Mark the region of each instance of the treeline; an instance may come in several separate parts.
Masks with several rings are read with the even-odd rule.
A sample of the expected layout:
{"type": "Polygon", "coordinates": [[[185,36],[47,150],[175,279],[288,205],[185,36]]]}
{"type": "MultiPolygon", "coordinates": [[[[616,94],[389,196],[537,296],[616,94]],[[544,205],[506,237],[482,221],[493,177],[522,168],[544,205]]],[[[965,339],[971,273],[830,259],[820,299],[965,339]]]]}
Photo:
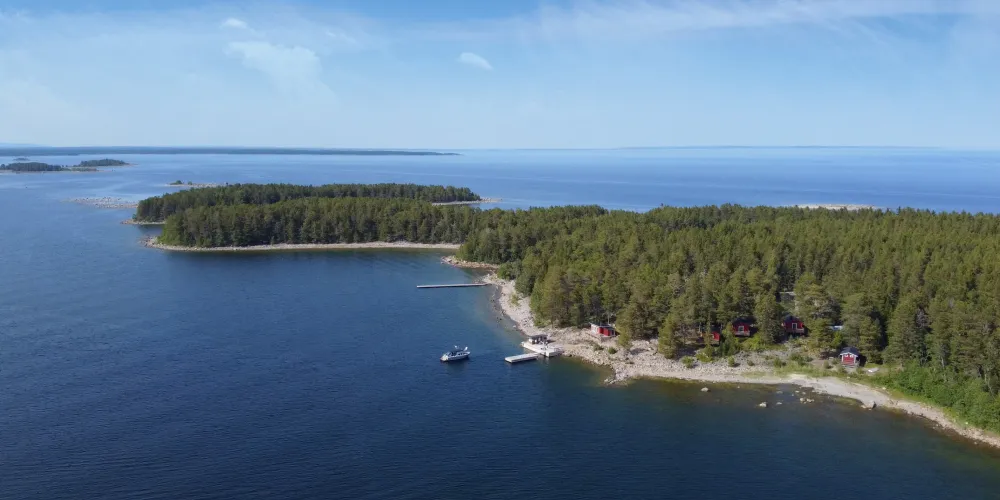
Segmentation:
{"type": "Polygon", "coordinates": [[[10,164],[0,164],[0,170],[9,170],[13,172],[44,172],[67,171],[95,171],[96,167],[107,166],[115,166],[128,165],[128,163],[120,160],[108,159],[90,160],[82,161],[78,164],[74,166],[67,166],[50,164],[42,162],[26,161],[26,158],[18,158],[10,164]]]}
{"type": "Polygon", "coordinates": [[[476,222],[478,209],[461,206],[437,207],[428,202],[406,199],[337,198],[303,198],[262,205],[221,205],[188,209],[167,219],[160,241],[166,244],[203,247],[246,246],[275,244],[338,243],[357,243],[379,241],[402,241],[426,243],[460,243],[476,222]]]}
{"type": "Polygon", "coordinates": [[[14,172],[42,172],[61,171],[68,170],[68,168],[62,166],[49,164],[41,162],[16,162],[8,164],[0,164],[0,170],[8,170],[14,172]]]}
{"type": "MultiPolygon", "coordinates": [[[[163,235],[165,243],[205,246],[382,241],[463,242],[459,258],[501,264],[500,273],[516,279],[516,288],[528,296],[539,320],[559,326],[583,326],[592,321],[613,321],[624,339],[656,338],[664,355],[673,356],[683,347],[703,346],[706,333],[737,318],[752,318],[756,329],[752,343],[759,347],[784,340],[781,320],[789,313],[804,320],[811,349],[829,354],[846,345],[857,347],[871,364],[884,362],[908,368],[887,376],[886,383],[955,409],[973,423],[1000,430],[1000,243],[1000,217],[988,214],[942,213],[907,209],[896,211],[838,211],[724,205],[692,208],[662,208],[643,213],[605,210],[599,207],[563,207],[512,211],[436,206],[416,200],[355,198],[327,199],[306,198],[265,205],[199,207],[169,217],[163,235]]],[[[745,344],[726,334],[718,353],[728,355],[745,344]]]]}
{"type": "Polygon", "coordinates": [[[267,205],[289,200],[305,198],[382,198],[409,199],[434,202],[479,201],[480,197],[467,188],[448,186],[428,186],[412,184],[334,184],[315,186],[284,184],[237,184],[215,187],[198,188],[145,199],[139,203],[134,219],[146,222],[163,221],[173,214],[192,208],[222,205],[267,205]]]}
{"type": "Polygon", "coordinates": [[[129,165],[127,162],[120,160],[106,158],[102,159],[81,161],[77,166],[80,167],[97,167],[120,166],[124,166],[129,165]]]}

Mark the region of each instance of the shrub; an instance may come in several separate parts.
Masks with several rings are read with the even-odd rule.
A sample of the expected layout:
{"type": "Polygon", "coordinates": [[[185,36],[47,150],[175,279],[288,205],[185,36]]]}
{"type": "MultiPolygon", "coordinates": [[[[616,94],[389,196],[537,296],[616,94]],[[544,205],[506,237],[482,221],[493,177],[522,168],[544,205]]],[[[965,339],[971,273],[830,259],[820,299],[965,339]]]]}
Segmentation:
{"type": "Polygon", "coordinates": [[[685,367],[690,369],[694,367],[695,363],[695,359],[689,356],[684,356],[681,360],[685,367]]]}
{"type": "Polygon", "coordinates": [[[612,355],[617,353],[618,351],[618,349],[614,347],[608,347],[607,352],[612,355]]]}
{"type": "Polygon", "coordinates": [[[696,352],[697,360],[706,363],[710,362],[715,358],[713,357],[714,349],[711,347],[706,347],[696,352]]]}
{"type": "Polygon", "coordinates": [[[727,363],[729,367],[735,367],[739,365],[733,356],[729,356],[727,359],[727,363]]]}
{"type": "Polygon", "coordinates": [[[755,362],[752,360],[747,360],[746,362],[747,366],[755,366],[755,362]]]}
{"type": "Polygon", "coordinates": [[[772,363],[775,369],[776,368],[781,368],[785,366],[786,364],[782,359],[778,358],[774,358],[773,362],[772,363]]]}
{"type": "Polygon", "coordinates": [[[604,349],[602,346],[595,344],[594,343],[593,348],[596,351],[603,351],[604,349]]]}

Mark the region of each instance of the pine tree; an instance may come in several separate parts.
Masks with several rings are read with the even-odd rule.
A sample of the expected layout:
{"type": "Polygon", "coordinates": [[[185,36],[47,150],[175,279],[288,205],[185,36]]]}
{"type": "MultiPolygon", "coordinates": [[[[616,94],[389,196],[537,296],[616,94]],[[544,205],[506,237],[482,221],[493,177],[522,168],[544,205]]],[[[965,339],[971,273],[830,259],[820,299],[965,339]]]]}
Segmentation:
{"type": "Polygon", "coordinates": [[[920,309],[915,298],[907,296],[902,299],[893,314],[888,327],[888,334],[889,340],[886,354],[889,359],[896,362],[903,363],[910,361],[924,362],[926,349],[925,342],[926,329],[918,322],[920,309]]]}
{"type": "Polygon", "coordinates": [[[778,342],[782,337],[784,333],[782,324],[783,316],[774,294],[770,293],[765,293],[757,298],[754,316],[756,321],[757,329],[756,335],[760,336],[763,342],[770,344],[778,342]]]}
{"type": "Polygon", "coordinates": [[[672,359],[676,357],[679,348],[678,331],[678,322],[675,314],[668,314],[658,331],[658,352],[668,359],[672,359]]]}

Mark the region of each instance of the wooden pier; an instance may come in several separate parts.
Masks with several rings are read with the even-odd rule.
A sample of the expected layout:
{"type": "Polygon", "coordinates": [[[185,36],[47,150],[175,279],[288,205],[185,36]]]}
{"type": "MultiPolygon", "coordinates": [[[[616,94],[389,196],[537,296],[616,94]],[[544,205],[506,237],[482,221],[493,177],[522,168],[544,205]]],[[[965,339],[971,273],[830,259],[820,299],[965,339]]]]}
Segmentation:
{"type": "Polygon", "coordinates": [[[472,287],[476,287],[487,286],[487,283],[471,283],[467,284],[447,284],[425,285],[418,285],[417,288],[420,289],[443,288],[451,288],[472,287]]]}
{"type": "Polygon", "coordinates": [[[507,363],[513,364],[526,361],[530,361],[538,359],[542,355],[535,353],[527,353],[525,354],[515,355],[509,356],[504,358],[507,363]]]}

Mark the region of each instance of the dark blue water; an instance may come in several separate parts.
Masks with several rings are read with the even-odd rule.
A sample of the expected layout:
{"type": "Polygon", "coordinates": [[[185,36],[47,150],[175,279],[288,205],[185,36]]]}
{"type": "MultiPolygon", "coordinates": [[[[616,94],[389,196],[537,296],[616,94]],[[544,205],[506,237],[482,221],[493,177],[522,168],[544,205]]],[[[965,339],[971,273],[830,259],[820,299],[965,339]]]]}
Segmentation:
{"type": "Polygon", "coordinates": [[[651,152],[585,153],[521,152],[434,158],[193,157],[134,157],[139,166],[107,173],[0,176],[0,457],[0,498],[621,498],[842,498],[846,487],[884,498],[1000,498],[1000,454],[936,431],[918,420],[823,399],[823,404],[801,405],[772,388],[717,389],[704,395],[696,385],[643,381],[620,389],[601,386],[605,373],[566,359],[511,367],[501,357],[518,351],[518,335],[497,318],[488,289],[417,291],[415,284],[467,281],[468,273],[441,264],[437,253],[376,251],[226,255],[171,254],[142,248],[135,243],[144,230],[117,224],[130,213],[61,202],[79,196],[141,197],[166,191],[162,184],[176,179],[206,182],[439,182],[466,185],[483,194],[504,197],[508,206],[595,202],[625,209],[694,202],[793,203],[848,202],[996,212],[997,158],[986,154],[907,156],[885,152],[885,169],[910,172],[898,179],[882,171],[875,157],[852,153],[838,161],[785,152],[751,160],[720,152],[712,159],[685,152],[659,159],[651,152]],[[441,365],[436,358],[453,344],[470,345],[474,358],[465,364],[441,365]],[[797,180],[788,188],[771,184],[787,175],[797,180]],[[789,403],[758,409],[763,400],[789,403]]]}

